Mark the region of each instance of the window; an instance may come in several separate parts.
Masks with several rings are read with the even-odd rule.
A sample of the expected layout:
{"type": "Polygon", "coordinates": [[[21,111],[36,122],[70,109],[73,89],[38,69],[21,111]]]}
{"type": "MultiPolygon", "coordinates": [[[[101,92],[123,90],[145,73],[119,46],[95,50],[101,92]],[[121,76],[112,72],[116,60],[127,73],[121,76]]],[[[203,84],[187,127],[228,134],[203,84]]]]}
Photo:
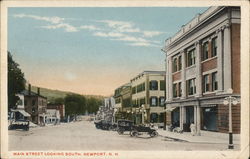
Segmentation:
{"type": "Polygon", "coordinates": [[[131,103],[131,102],[130,98],[125,98],[127,99],[123,99],[122,103],[123,107],[130,107],[131,103]]]}
{"type": "Polygon", "coordinates": [[[215,73],[212,73],[212,91],[218,90],[218,86],[217,77],[217,72],[213,72],[215,73]]]}
{"type": "Polygon", "coordinates": [[[182,67],[182,56],[179,56],[178,59],[178,71],[180,71],[182,67]]]}
{"type": "Polygon", "coordinates": [[[188,51],[187,56],[187,67],[191,66],[195,64],[195,49],[194,49],[190,51],[188,51]]]}
{"type": "Polygon", "coordinates": [[[158,90],[158,82],[156,81],[150,81],[150,90],[158,90]]]}
{"type": "Polygon", "coordinates": [[[157,101],[157,97],[151,97],[150,100],[150,106],[157,106],[158,105],[157,101]]]}
{"type": "Polygon", "coordinates": [[[173,84],[173,97],[176,98],[177,96],[177,83],[173,84]]]}
{"type": "Polygon", "coordinates": [[[35,106],[36,102],[35,100],[32,100],[32,106],[35,106]]]}
{"type": "Polygon", "coordinates": [[[212,57],[217,56],[217,38],[218,37],[212,39],[212,54],[211,55],[212,57]]]}
{"type": "Polygon", "coordinates": [[[191,79],[187,81],[187,91],[188,95],[194,95],[196,92],[196,88],[195,79],[191,79]]]}
{"type": "Polygon", "coordinates": [[[178,84],[178,97],[181,97],[182,94],[181,83],[180,81],[178,84]]]}
{"type": "Polygon", "coordinates": [[[135,94],[136,92],[136,87],[133,87],[132,90],[132,94],[135,94]]]}
{"type": "Polygon", "coordinates": [[[116,98],[115,101],[116,104],[121,103],[121,99],[120,98],[116,98]]]}
{"type": "Polygon", "coordinates": [[[27,101],[28,100],[24,99],[24,105],[27,106],[27,101]]]}
{"type": "Polygon", "coordinates": [[[205,42],[202,47],[202,60],[204,60],[208,59],[208,42],[205,42]]]}
{"type": "Polygon", "coordinates": [[[159,100],[160,106],[164,106],[165,104],[165,98],[164,97],[160,97],[159,100]]]}
{"type": "Polygon", "coordinates": [[[150,116],[150,122],[153,123],[157,123],[159,119],[158,118],[158,114],[156,113],[151,113],[150,116]]]}
{"type": "Polygon", "coordinates": [[[173,72],[176,72],[177,70],[177,58],[174,58],[173,63],[173,72]]]}
{"type": "Polygon", "coordinates": [[[145,98],[141,98],[140,101],[140,106],[144,104],[145,104],[145,98]]]}
{"type": "Polygon", "coordinates": [[[204,75],[203,78],[203,92],[208,92],[209,90],[209,75],[207,74],[208,75],[204,75]]]}
{"type": "Polygon", "coordinates": [[[145,83],[144,83],[137,85],[137,93],[144,91],[145,91],[145,83]]]}
{"type": "Polygon", "coordinates": [[[166,81],[162,80],[160,82],[160,90],[165,90],[166,88],[165,82],[166,81]]]}
{"type": "Polygon", "coordinates": [[[137,104],[137,100],[133,100],[132,103],[133,107],[137,107],[138,105],[137,104]]]}

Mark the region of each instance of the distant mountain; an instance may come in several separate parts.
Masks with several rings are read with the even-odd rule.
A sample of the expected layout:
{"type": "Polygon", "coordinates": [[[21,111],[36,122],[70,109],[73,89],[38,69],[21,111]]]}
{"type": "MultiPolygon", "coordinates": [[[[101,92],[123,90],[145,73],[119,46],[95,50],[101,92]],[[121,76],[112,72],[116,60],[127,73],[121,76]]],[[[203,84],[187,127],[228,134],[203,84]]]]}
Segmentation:
{"type": "MultiPolygon", "coordinates": [[[[45,88],[41,88],[40,86],[40,94],[43,96],[47,97],[48,101],[48,102],[52,102],[57,98],[63,98],[68,94],[77,94],[79,93],[75,93],[67,91],[56,90],[45,88]]],[[[91,97],[102,100],[106,97],[99,95],[83,95],[87,98],[91,98],[91,97]]],[[[31,91],[38,93],[37,92],[37,88],[39,87],[35,86],[31,86],[31,91]]],[[[81,95],[80,93],[79,95],[81,95]]]]}

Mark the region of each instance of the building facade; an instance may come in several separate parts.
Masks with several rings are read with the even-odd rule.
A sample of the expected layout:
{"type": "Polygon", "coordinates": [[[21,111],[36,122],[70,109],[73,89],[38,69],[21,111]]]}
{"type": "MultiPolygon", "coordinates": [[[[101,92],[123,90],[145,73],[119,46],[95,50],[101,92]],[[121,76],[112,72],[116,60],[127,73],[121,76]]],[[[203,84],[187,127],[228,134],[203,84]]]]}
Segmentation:
{"type": "Polygon", "coordinates": [[[37,93],[31,91],[31,85],[29,85],[27,90],[22,91],[21,94],[25,95],[24,96],[24,105],[25,111],[31,115],[31,121],[36,124],[41,125],[45,125],[45,120],[47,105],[47,98],[43,96],[40,95],[40,88],[38,88],[37,93]]]}
{"type": "Polygon", "coordinates": [[[190,22],[185,25],[172,37],[166,40],[165,45],[162,50],[166,53],[166,108],[173,108],[171,113],[167,113],[166,122],[168,124],[178,123],[178,126],[185,131],[190,131],[189,127],[191,123],[195,124],[197,134],[200,134],[200,130],[223,132],[228,132],[229,126],[229,112],[228,105],[223,104],[224,99],[229,96],[228,90],[233,89],[232,95],[237,98],[238,104],[232,106],[232,121],[233,133],[240,133],[240,25],[240,7],[210,7],[209,9],[193,18],[190,22]]]}
{"type": "Polygon", "coordinates": [[[165,90],[166,86],[165,85],[165,72],[163,71],[145,71],[134,77],[136,78],[131,79],[132,99],[131,111],[130,112],[134,118],[135,122],[138,123],[154,123],[154,124],[159,126],[163,126],[164,122],[164,114],[165,90]]]}
{"type": "Polygon", "coordinates": [[[131,110],[132,99],[131,95],[132,97],[131,87],[131,83],[126,83],[128,84],[125,84],[116,89],[114,94],[115,102],[116,115],[116,119],[119,119],[132,118],[128,116],[128,114],[131,110]]]}
{"type": "Polygon", "coordinates": [[[58,110],[60,115],[60,120],[63,120],[65,117],[65,105],[63,104],[47,104],[47,110],[52,109],[58,110]]]}

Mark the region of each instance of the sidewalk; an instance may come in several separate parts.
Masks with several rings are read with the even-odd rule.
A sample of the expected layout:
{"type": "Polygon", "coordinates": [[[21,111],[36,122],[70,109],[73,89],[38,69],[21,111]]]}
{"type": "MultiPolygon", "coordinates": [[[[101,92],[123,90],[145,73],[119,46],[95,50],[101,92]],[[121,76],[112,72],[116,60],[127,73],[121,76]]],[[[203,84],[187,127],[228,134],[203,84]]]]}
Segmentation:
{"type": "MultiPolygon", "coordinates": [[[[190,132],[186,132],[179,134],[181,133],[171,132],[166,130],[160,129],[159,129],[156,131],[160,134],[159,135],[167,138],[171,140],[171,139],[176,140],[183,140],[183,142],[189,142],[196,143],[194,142],[201,143],[213,143],[228,144],[229,140],[229,135],[226,133],[211,132],[205,131],[201,131],[201,135],[199,136],[192,136],[190,132]]],[[[240,134],[233,134],[233,143],[236,144],[240,144],[240,134]]]]}

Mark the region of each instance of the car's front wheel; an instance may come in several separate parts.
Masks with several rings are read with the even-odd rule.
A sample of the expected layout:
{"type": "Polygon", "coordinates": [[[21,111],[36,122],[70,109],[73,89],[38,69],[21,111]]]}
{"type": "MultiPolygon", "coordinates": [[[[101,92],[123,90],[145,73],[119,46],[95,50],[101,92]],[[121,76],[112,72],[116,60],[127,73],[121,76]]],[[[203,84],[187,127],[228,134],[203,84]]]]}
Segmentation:
{"type": "Polygon", "coordinates": [[[150,133],[150,137],[153,137],[158,136],[158,132],[154,131],[150,133]]]}

